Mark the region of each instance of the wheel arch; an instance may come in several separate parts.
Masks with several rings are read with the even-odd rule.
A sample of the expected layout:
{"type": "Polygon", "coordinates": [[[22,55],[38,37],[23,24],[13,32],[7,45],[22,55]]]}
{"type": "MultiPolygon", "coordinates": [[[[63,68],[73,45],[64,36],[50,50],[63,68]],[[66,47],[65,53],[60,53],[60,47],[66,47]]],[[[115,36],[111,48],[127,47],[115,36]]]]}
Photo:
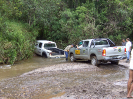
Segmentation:
{"type": "Polygon", "coordinates": [[[96,56],[93,52],[90,56],[90,60],[93,56],[96,56]]]}
{"type": "Polygon", "coordinates": [[[71,62],[75,62],[76,60],[76,59],[73,53],[71,51],[70,56],[70,57],[71,62]],[[73,55],[73,58],[71,58],[72,57],[73,55]],[[73,60],[72,61],[72,59],[73,59],[73,60]]]}
{"type": "Polygon", "coordinates": [[[95,66],[99,66],[100,62],[97,58],[96,54],[92,53],[90,56],[91,64],[95,66]],[[92,60],[95,56],[96,64],[94,64],[96,65],[92,64],[92,60]]]}
{"type": "Polygon", "coordinates": [[[43,51],[42,53],[42,57],[48,58],[47,54],[45,54],[47,53],[43,51]]]}
{"type": "Polygon", "coordinates": [[[73,52],[70,52],[69,55],[70,57],[73,53],[74,56],[73,52]]]}

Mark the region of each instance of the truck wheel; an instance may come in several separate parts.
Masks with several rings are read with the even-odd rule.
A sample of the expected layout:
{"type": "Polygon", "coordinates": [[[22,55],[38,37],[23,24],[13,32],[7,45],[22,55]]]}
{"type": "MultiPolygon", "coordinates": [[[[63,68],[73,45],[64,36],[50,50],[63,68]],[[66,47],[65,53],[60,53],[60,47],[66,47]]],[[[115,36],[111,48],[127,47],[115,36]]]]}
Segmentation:
{"type": "Polygon", "coordinates": [[[48,58],[47,57],[47,56],[45,52],[42,53],[42,57],[48,58]]]}
{"type": "Polygon", "coordinates": [[[70,57],[70,61],[72,62],[76,61],[76,60],[73,54],[71,54],[70,57]]]}
{"type": "Polygon", "coordinates": [[[91,64],[95,66],[98,66],[99,65],[99,61],[98,61],[96,56],[92,56],[91,60],[91,64]]]}
{"type": "Polygon", "coordinates": [[[111,61],[111,64],[115,64],[118,65],[119,63],[119,61],[111,61]]]}

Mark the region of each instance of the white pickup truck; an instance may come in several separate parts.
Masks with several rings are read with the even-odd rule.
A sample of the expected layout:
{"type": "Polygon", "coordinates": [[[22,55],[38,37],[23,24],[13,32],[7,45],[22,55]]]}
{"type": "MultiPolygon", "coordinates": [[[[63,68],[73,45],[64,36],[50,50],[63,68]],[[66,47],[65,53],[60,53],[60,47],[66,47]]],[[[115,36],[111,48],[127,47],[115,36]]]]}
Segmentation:
{"type": "Polygon", "coordinates": [[[114,64],[118,64],[120,62],[118,61],[126,58],[126,50],[125,46],[115,46],[115,45],[110,39],[106,38],[99,38],[97,39],[88,39],[80,41],[78,45],[79,46],[78,48],[74,47],[69,50],[69,52],[70,60],[73,61],[80,59],[91,60],[91,64],[96,66],[100,64],[100,62],[107,62],[109,61],[114,64]]]}
{"type": "Polygon", "coordinates": [[[64,58],[65,56],[65,54],[63,50],[58,48],[57,47],[56,43],[52,41],[44,40],[37,40],[35,46],[35,53],[46,58],[64,58]]]}

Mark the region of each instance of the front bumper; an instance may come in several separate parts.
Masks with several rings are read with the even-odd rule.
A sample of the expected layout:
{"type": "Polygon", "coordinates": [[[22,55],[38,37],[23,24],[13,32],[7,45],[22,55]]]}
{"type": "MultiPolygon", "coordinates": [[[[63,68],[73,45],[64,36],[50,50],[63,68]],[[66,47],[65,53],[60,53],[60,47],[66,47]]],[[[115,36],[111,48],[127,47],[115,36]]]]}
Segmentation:
{"type": "Polygon", "coordinates": [[[65,58],[67,56],[63,55],[53,55],[49,56],[49,58],[65,58]]]}
{"type": "Polygon", "coordinates": [[[122,60],[128,58],[125,56],[115,56],[111,57],[104,57],[104,60],[107,61],[115,61],[122,60]]]}

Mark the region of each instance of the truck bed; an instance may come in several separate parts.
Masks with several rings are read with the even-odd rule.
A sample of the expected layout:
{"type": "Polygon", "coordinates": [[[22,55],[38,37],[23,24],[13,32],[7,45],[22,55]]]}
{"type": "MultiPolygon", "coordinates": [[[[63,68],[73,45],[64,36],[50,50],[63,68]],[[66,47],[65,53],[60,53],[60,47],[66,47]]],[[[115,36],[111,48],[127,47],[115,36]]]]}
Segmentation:
{"type": "Polygon", "coordinates": [[[64,51],[62,49],[54,48],[49,48],[47,49],[52,51],[52,55],[64,55],[64,51]]]}
{"type": "Polygon", "coordinates": [[[52,52],[50,57],[52,58],[59,57],[63,57],[61,58],[65,57],[65,55],[64,50],[57,48],[47,48],[47,50],[51,50],[52,52]]]}

